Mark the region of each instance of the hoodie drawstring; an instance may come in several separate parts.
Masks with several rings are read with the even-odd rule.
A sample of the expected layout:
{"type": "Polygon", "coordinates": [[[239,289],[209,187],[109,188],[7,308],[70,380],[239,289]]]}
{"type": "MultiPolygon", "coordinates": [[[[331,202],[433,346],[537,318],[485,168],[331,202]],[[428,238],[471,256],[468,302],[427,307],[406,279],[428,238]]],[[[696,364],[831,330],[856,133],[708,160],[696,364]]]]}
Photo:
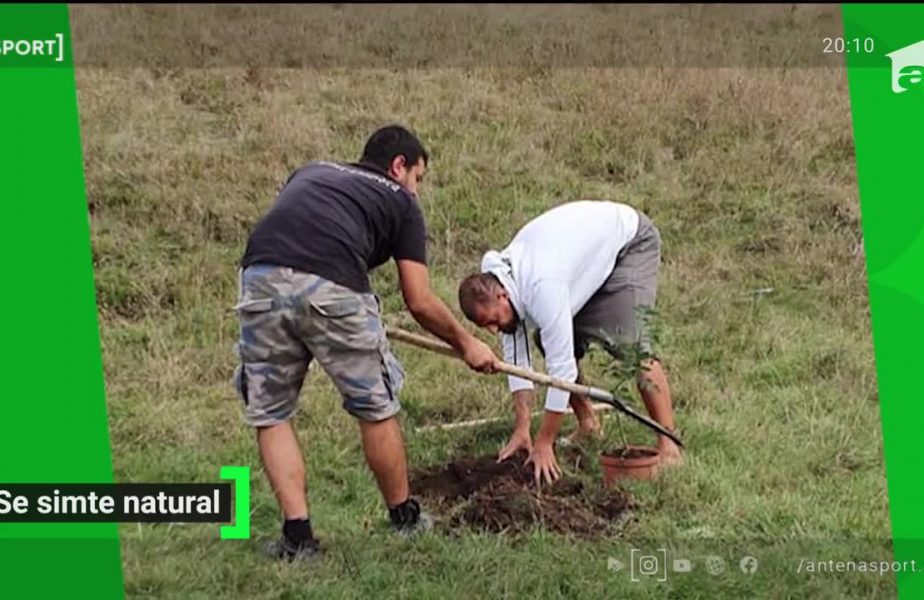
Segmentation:
{"type": "Polygon", "coordinates": [[[530,354],[528,332],[525,321],[521,321],[523,328],[524,341],[525,345],[527,361],[531,368],[532,366],[530,354]]]}
{"type": "MultiPolygon", "coordinates": [[[[521,325],[523,333],[527,360],[528,365],[532,366],[531,358],[530,354],[528,332],[525,320],[520,319],[518,314],[517,316],[518,324],[518,329],[521,325]]],[[[513,335],[514,349],[514,364],[519,366],[517,350],[518,347],[516,334],[513,335]]]]}

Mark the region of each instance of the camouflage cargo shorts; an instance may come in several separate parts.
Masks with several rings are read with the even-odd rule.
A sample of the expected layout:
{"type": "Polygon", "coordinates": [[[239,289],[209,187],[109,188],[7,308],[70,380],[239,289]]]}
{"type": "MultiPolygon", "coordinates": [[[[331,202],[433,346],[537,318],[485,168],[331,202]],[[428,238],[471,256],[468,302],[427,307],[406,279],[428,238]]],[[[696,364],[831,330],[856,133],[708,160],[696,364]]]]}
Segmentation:
{"type": "Polygon", "coordinates": [[[240,272],[239,302],[236,307],[240,323],[240,338],[235,348],[240,362],[234,373],[234,384],[244,404],[245,422],[254,427],[272,426],[290,419],[296,410],[299,395],[310,363],[315,359],[338,388],[345,410],[360,420],[380,421],[393,416],[401,409],[397,396],[403,384],[404,375],[401,365],[391,352],[380,317],[380,306],[375,294],[357,292],[317,276],[289,268],[269,265],[253,265],[240,272]]]}

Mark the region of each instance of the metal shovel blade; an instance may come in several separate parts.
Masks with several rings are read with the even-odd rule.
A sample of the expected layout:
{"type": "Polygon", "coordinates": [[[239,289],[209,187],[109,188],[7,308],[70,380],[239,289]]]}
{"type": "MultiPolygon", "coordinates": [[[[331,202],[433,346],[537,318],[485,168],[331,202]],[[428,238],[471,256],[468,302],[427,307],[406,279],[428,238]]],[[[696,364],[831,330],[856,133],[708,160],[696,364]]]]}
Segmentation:
{"type": "Polygon", "coordinates": [[[597,388],[590,388],[589,396],[593,399],[610,405],[621,412],[631,417],[642,424],[662,435],[667,437],[676,443],[679,447],[683,447],[682,441],[673,433],[655,421],[637,413],[619,400],[612,394],[604,390],[597,388]]]}

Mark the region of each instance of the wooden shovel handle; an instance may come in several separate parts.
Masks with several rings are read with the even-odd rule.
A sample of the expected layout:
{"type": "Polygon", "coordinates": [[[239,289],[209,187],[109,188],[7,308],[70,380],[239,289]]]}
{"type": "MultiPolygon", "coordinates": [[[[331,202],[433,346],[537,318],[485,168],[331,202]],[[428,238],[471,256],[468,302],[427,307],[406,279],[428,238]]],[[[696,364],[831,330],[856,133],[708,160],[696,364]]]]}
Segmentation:
{"type": "MultiPolygon", "coordinates": [[[[540,373],[503,362],[498,362],[498,371],[544,385],[560,389],[606,403],[662,435],[666,436],[682,447],[683,443],[674,432],[670,431],[655,421],[637,413],[612,394],[602,389],[565,381],[540,373]]],[[[389,339],[400,341],[451,357],[460,358],[459,354],[450,346],[444,342],[399,329],[386,328],[386,334],[389,339]]]]}
{"type": "MultiPolygon", "coordinates": [[[[560,389],[580,395],[588,396],[594,399],[605,401],[614,401],[613,395],[601,389],[575,383],[568,382],[528,369],[503,362],[498,362],[498,371],[540,384],[560,389]]],[[[386,335],[391,339],[403,342],[438,353],[457,358],[461,358],[455,349],[444,342],[399,329],[387,328],[386,335]]]]}

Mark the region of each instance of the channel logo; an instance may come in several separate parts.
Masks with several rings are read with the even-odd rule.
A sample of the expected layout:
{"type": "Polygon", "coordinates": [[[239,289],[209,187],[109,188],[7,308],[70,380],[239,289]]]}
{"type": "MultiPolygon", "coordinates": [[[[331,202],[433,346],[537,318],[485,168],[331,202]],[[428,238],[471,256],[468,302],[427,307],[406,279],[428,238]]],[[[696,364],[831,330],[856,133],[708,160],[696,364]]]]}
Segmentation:
{"type": "Polygon", "coordinates": [[[886,55],[892,62],[892,91],[897,94],[905,92],[916,87],[923,87],[924,79],[924,46],[924,40],[900,49],[886,55]]]}

